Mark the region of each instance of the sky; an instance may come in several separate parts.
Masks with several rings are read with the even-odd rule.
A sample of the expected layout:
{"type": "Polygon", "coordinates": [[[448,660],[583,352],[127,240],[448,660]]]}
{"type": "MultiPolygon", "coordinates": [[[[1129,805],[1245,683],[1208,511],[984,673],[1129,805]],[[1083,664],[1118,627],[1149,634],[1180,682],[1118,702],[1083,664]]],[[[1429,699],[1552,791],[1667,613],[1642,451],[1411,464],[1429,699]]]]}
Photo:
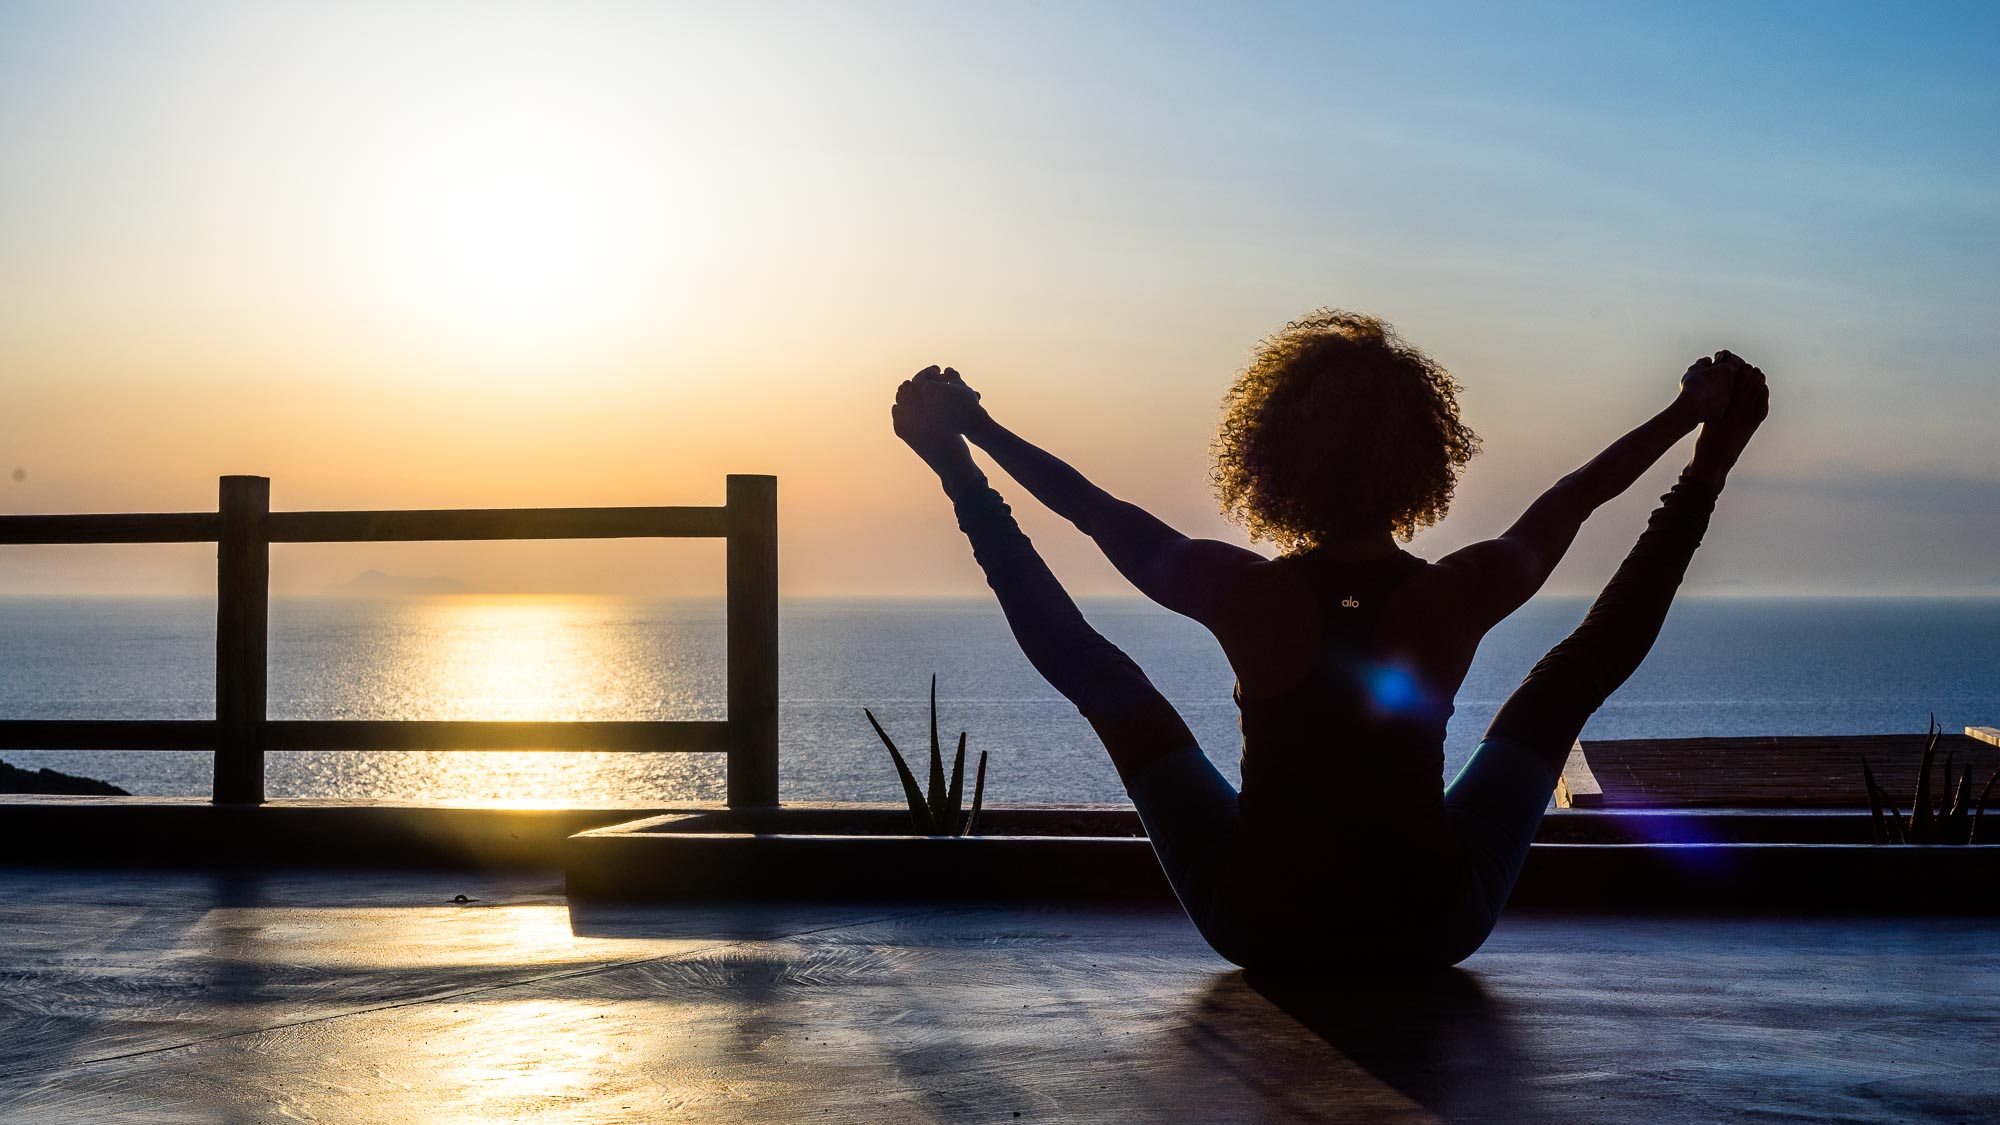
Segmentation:
{"type": "MultiPolygon", "coordinates": [[[[1429,558],[1502,530],[1540,490],[1664,404],[1689,360],[1726,346],[1764,367],[1774,413],[1725,494],[1688,589],[1715,594],[2000,594],[2000,9],[1979,5],[598,5],[0,3],[0,512],[213,510],[218,475],[269,475],[276,509],[719,503],[727,472],[780,476],[782,588],[787,595],[977,594],[983,587],[938,488],[887,426],[894,385],[930,362],[957,365],[1002,421],[1190,533],[1246,541],[1216,514],[1206,458],[1221,395],[1259,337],[1323,304],[1383,315],[1460,379],[1466,419],[1485,439],[1450,517],[1411,545],[1429,558]]],[[[314,594],[365,569],[455,576],[482,590],[684,594],[720,591],[719,543],[617,543],[275,547],[273,590],[314,594]]],[[[0,593],[200,593],[213,589],[213,546],[0,548],[0,593]]],[[[1605,581],[1684,450],[1592,521],[1550,589],[1585,593],[1605,581]]],[[[1130,592],[1088,544],[1001,481],[1031,534],[1079,593],[1130,592]]]]}

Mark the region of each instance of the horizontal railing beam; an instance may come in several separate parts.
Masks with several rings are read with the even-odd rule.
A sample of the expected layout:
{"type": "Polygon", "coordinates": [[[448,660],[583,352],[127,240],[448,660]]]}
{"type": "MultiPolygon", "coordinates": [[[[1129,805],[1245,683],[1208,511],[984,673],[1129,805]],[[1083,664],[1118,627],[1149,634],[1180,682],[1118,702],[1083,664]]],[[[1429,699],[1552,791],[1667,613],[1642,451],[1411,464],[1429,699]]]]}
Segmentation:
{"type": "Polygon", "coordinates": [[[727,528],[725,507],[640,507],[293,512],[271,512],[266,524],[267,538],[274,543],[642,538],[704,538],[725,536],[727,528]]]}
{"type": "Polygon", "coordinates": [[[0,545],[60,544],[110,544],[214,542],[219,539],[222,518],[218,512],[197,513],[95,514],[71,515],[0,515],[0,545]]]}
{"type": "MultiPolygon", "coordinates": [[[[677,507],[638,507],[292,512],[272,512],[264,525],[269,542],[316,542],[444,541],[618,538],[722,538],[728,533],[726,507],[681,506],[677,507]]],[[[217,542],[222,524],[220,513],[148,513],[144,514],[0,515],[0,545],[217,542]]]]}
{"type": "Polygon", "coordinates": [[[0,720],[0,750],[213,750],[218,737],[218,724],[212,720],[15,720],[0,720]]]}
{"type": "MultiPolygon", "coordinates": [[[[730,742],[726,721],[591,721],[555,722],[355,720],[275,720],[264,723],[264,744],[268,750],[302,751],[513,750],[657,752],[727,752],[730,742]]],[[[214,720],[0,720],[0,750],[72,750],[213,751],[220,729],[214,720]]]]}
{"type": "Polygon", "coordinates": [[[662,752],[723,752],[729,748],[728,723],[721,721],[570,721],[544,722],[364,720],[271,720],[265,724],[265,745],[269,750],[354,751],[442,750],[491,751],[516,750],[662,752]]]}

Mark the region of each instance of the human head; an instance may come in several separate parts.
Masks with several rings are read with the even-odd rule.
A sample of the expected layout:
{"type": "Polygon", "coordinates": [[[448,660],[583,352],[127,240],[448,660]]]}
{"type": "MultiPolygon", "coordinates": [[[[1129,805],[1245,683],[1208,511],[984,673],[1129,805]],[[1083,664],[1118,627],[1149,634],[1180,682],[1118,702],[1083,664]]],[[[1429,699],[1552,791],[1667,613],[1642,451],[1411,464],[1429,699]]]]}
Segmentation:
{"type": "Polygon", "coordinates": [[[1225,396],[1223,417],[1214,445],[1214,479],[1224,512],[1258,538],[1288,551],[1390,531],[1407,541],[1416,531],[1441,519],[1448,509],[1460,471],[1478,448],[1478,437],[1460,421],[1454,379],[1430,357],[1405,342],[1380,318],[1342,310],[1322,309],[1290,323],[1257,345],[1252,360],[1225,396]]]}

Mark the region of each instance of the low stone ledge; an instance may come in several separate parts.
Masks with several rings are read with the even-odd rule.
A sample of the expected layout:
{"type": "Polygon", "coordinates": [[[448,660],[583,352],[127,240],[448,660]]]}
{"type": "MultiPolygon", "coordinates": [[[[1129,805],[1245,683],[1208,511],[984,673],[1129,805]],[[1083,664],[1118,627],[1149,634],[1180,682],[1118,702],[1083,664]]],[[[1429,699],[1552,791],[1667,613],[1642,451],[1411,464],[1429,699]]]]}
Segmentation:
{"type": "MultiPolygon", "coordinates": [[[[907,812],[882,804],[816,803],[735,812],[714,804],[655,805],[606,803],[584,808],[510,808],[478,801],[444,805],[375,801],[274,801],[258,807],[218,807],[201,798],[0,796],[0,864],[20,866],[149,867],[233,870],[300,868],[566,870],[578,896],[634,899],[816,897],[1167,899],[1169,892],[1129,805],[1002,806],[985,811],[981,840],[930,840],[906,836],[907,812]],[[637,831],[637,821],[673,817],[680,832],[637,831]]],[[[1692,811],[1553,811],[1546,818],[1514,901],[1534,905],[1698,906],[1992,912],[2000,911],[2000,847],[1873,847],[1865,812],[1692,811]]]]}
{"type": "MultiPolygon", "coordinates": [[[[983,818],[979,837],[950,838],[907,835],[907,813],[880,807],[837,810],[814,808],[670,813],[579,833],[567,842],[563,855],[567,889],[573,898],[652,902],[698,902],[802,899],[1169,900],[1172,894],[1130,809],[998,809],[983,818]]],[[[1677,812],[1550,814],[1512,896],[1515,903],[1535,906],[1809,911],[1904,910],[1920,913],[2000,913],[2000,846],[1930,847],[1869,845],[1867,815],[1842,812],[1771,813],[1752,810],[1677,812]]]]}

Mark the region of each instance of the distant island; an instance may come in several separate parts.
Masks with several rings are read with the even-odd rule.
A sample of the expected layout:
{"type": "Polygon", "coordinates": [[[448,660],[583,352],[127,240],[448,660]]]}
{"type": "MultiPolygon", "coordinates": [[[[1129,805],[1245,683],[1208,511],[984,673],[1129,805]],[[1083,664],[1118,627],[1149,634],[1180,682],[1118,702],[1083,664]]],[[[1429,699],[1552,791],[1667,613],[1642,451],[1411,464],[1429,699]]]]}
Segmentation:
{"type": "Polygon", "coordinates": [[[365,598],[408,598],[470,594],[478,592],[462,581],[446,576],[410,576],[389,574],[370,568],[349,581],[328,585],[326,593],[333,596],[365,598]]]}

